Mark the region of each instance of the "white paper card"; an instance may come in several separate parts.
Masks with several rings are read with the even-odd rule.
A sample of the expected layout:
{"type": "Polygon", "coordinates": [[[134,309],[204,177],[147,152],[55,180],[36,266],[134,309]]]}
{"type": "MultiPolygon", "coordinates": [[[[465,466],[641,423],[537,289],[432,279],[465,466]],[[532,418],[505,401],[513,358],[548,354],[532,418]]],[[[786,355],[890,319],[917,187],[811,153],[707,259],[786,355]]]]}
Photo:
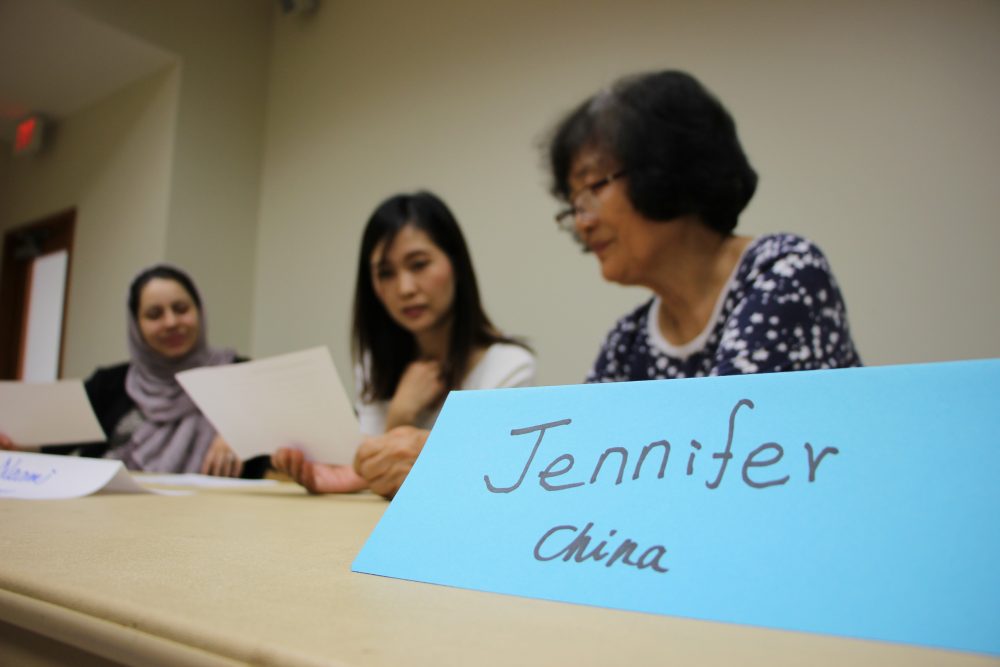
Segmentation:
{"type": "Polygon", "coordinates": [[[269,479],[247,479],[212,476],[193,473],[173,474],[144,474],[132,476],[139,483],[143,485],[161,485],[203,488],[249,488],[273,486],[277,484],[277,480],[269,479]]]}
{"type": "Polygon", "coordinates": [[[198,368],[177,374],[176,378],[230,447],[243,459],[272,453],[281,447],[291,446],[301,449],[310,459],[327,463],[351,464],[361,439],[358,421],[326,347],[318,347],[302,351],[245,363],[198,368]]]}
{"type": "Polygon", "coordinates": [[[54,382],[34,383],[10,381],[0,381],[0,431],[19,446],[31,446],[94,442],[103,442],[106,438],[88,400],[82,381],[76,380],[65,380],[54,382]]]}
{"type": "Polygon", "coordinates": [[[157,493],[138,484],[127,471],[121,461],[116,460],[5,451],[0,451],[0,498],[41,499],[59,499],[74,498],[101,493],[157,493]]]}

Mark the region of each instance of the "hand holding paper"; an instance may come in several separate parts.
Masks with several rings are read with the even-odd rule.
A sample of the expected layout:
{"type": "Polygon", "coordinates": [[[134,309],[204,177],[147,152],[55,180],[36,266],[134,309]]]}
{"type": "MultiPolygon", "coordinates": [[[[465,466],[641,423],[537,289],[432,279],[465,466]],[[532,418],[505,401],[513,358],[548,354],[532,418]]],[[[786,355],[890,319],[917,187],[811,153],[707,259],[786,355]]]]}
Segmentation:
{"type": "Polygon", "coordinates": [[[311,460],[332,463],[350,464],[361,438],[357,420],[327,349],[320,347],[266,359],[239,364],[199,368],[179,373],[176,378],[230,447],[242,460],[271,453],[282,447],[300,448],[311,460]]]}
{"type": "Polygon", "coordinates": [[[242,471],[243,463],[236,454],[220,436],[216,435],[207,451],[201,467],[201,474],[210,476],[229,477],[239,477],[242,471]]]}

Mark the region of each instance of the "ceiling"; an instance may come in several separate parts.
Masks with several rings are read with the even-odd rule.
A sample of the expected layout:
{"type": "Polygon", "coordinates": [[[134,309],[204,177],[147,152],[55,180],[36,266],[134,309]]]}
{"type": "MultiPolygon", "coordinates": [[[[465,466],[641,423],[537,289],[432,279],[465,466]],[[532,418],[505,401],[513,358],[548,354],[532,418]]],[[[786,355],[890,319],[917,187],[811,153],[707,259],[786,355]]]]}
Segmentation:
{"type": "Polygon", "coordinates": [[[171,53],[76,11],[57,0],[0,0],[0,140],[10,142],[16,121],[33,112],[41,113],[55,121],[63,119],[96,102],[132,82],[150,75],[178,59],[171,53]]]}

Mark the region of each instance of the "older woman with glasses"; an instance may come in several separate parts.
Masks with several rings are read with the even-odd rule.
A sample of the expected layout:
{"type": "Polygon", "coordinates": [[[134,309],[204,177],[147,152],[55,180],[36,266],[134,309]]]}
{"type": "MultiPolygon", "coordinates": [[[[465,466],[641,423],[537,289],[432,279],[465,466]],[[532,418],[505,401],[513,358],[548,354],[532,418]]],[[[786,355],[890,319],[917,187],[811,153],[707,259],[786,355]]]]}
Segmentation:
{"type": "Polygon", "coordinates": [[[859,366],[861,362],[851,338],[844,302],[825,256],[812,242],[792,234],[770,234],[754,238],[733,234],[740,214],[755,192],[757,178],[740,145],[733,120],[723,106],[691,76],[676,70],[627,77],[581,103],[557,127],[548,148],[554,194],[569,205],[556,216],[557,223],[598,259],[603,278],[618,284],[647,286],[654,295],[618,321],[606,338],[586,381],[597,382],[676,378],[859,366]]]}

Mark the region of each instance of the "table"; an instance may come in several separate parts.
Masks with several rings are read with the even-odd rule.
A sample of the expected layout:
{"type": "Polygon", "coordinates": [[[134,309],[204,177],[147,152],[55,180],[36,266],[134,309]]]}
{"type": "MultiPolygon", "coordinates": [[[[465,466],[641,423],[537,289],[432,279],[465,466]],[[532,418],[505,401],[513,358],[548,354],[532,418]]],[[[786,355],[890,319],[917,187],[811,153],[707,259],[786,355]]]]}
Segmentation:
{"type": "Polygon", "coordinates": [[[0,500],[0,664],[149,665],[459,665],[625,665],[629,664],[768,665],[948,665],[965,666],[1000,665],[1000,659],[899,645],[642,614],[499,595],[351,573],[350,564],[388,504],[370,493],[344,496],[309,496],[293,484],[280,483],[265,487],[202,491],[187,496],[103,495],[63,501],[0,500]]]}

